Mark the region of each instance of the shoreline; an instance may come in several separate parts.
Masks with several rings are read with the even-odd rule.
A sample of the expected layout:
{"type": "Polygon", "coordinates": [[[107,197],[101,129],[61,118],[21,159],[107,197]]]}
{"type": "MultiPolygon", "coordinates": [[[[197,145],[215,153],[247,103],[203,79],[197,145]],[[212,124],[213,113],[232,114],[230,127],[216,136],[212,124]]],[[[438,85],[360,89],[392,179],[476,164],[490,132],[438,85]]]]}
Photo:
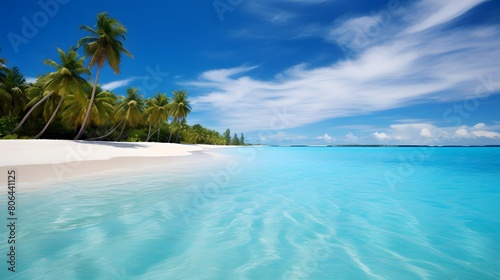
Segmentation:
{"type": "Polygon", "coordinates": [[[212,160],[224,156],[213,151],[228,146],[191,145],[164,143],[140,142],[113,142],[70,140],[1,140],[0,145],[0,193],[5,193],[7,189],[7,170],[15,170],[17,175],[16,182],[19,191],[24,191],[40,189],[47,185],[60,184],[80,179],[119,176],[148,173],[187,166],[206,164],[212,160]]]}

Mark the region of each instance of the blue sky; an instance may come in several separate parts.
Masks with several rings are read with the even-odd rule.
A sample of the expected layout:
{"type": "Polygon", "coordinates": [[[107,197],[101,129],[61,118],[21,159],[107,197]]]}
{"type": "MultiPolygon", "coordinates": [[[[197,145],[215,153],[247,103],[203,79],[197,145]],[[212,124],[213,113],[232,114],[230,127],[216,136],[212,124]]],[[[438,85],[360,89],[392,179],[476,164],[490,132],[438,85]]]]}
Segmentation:
{"type": "Polygon", "coordinates": [[[23,1],[3,0],[0,22],[0,57],[6,57],[9,66],[18,66],[29,80],[52,70],[41,62],[46,59],[57,59],[57,47],[67,49],[86,34],[77,28],[82,24],[94,26],[96,14],[105,10],[129,29],[125,46],[134,56],[134,60],[124,56],[119,76],[106,67],[100,77],[100,83],[118,94],[124,94],[127,87],[136,86],[146,98],[159,91],[170,93],[176,89],[187,89],[192,102],[193,112],[187,120],[191,124],[198,123],[221,132],[228,128],[236,132],[244,132],[247,140],[252,143],[287,144],[500,144],[500,2],[476,0],[358,1],[348,0],[301,0],[119,1],[99,1],[55,0],[23,1]]]}

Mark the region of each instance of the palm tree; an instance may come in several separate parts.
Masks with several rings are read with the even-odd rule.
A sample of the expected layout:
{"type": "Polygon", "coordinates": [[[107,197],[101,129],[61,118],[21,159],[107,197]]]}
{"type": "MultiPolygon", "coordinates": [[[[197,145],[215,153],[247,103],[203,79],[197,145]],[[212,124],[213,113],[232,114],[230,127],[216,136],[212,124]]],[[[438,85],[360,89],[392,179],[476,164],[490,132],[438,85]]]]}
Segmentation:
{"type": "Polygon", "coordinates": [[[3,76],[0,80],[0,100],[2,101],[2,105],[0,108],[0,118],[4,116],[17,117],[23,110],[27,102],[27,99],[25,91],[28,86],[23,76],[17,67],[9,68],[3,67],[4,72],[3,76]]]}
{"type": "Polygon", "coordinates": [[[83,46],[85,54],[90,57],[89,68],[97,66],[97,70],[93,86],[90,100],[83,123],[75,139],[80,139],[84,133],[89,121],[90,116],[95,97],[98,79],[100,71],[106,61],[117,75],[120,71],[119,67],[121,60],[121,54],[124,53],[130,57],[133,58],[132,54],[124,48],[121,39],[125,40],[126,28],[118,21],[110,17],[104,12],[97,14],[97,20],[96,29],[84,25],[79,28],[87,31],[90,35],[83,38],[78,41],[78,47],[83,46]]]}
{"type": "MultiPolygon", "coordinates": [[[[7,69],[6,64],[7,64],[7,60],[5,58],[1,58],[0,56],[0,80],[3,77],[5,77],[5,70],[7,69]]],[[[1,52],[1,48],[0,46],[0,50],[1,52]]]]}
{"type": "Polygon", "coordinates": [[[194,144],[198,144],[205,143],[207,139],[208,135],[208,131],[205,128],[198,124],[196,124],[188,131],[187,136],[187,141],[190,143],[194,144]]]}
{"type": "Polygon", "coordinates": [[[0,117],[1,117],[9,111],[10,104],[11,102],[11,98],[10,94],[7,93],[5,89],[6,87],[4,83],[4,79],[6,76],[7,67],[5,66],[6,62],[6,60],[2,58],[0,58],[0,104],[2,104],[0,108],[0,117]]]}
{"type": "MultiPolygon", "coordinates": [[[[187,91],[182,90],[178,91],[177,90],[173,92],[173,99],[169,106],[169,111],[170,115],[174,118],[173,123],[174,124],[175,123],[179,124],[179,120],[184,120],[191,111],[191,107],[190,102],[187,98],[187,91]]],[[[171,129],[171,132],[168,141],[169,143],[173,132],[173,129],[171,129]]],[[[178,135],[179,135],[180,130],[179,128],[178,135]]]]}
{"type": "Polygon", "coordinates": [[[127,89],[127,96],[121,98],[115,116],[117,120],[123,121],[122,129],[118,138],[119,140],[123,133],[127,124],[131,127],[136,127],[143,122],[143,115],[145,108],[145,104],[142,96],[138,93],[139,89],[131,87],[127,89]]]}
{"type": "MultiPolygon", "coordinates": [[[[115,109],[117,98],[115,94],[108,91],[104,91],[99,87],[97,87],[96,94],[88,123],[91,125],[102,126],[111,124],[115,109]]],[[[90,101],[90,90],[83,94],[69,95],[67,101],[67,106],[63,113],[63,118],[66,124],[72,128],[76,129],[83,124],[86,114],[85,108],[87,108],[90,101]]]]}
{"type": "Polygon", "coordinates": [[[10,95],[4,90],[5,88],[3,80],[6,76],[7,67],[6,66],[7,61],[3,58],[0,58],[0,104],[2,104],[0,108],[0,117],[6,113],[9,109],[9,105],[11,101],[10,95]]]}
{"type": "Polygon", "coordinates": [[[37,80],[28,87],[26,91],[29,101],[24,108],[31,108],[29,112],[31,112],[30,115],[35,118],[42,118],[46,120],[50,119],[50,112],[52,112],[51,107],[55,107],[58,102],[56,99],[57,95],[52,95],[48,98],[45,98],[45,85],[44,77],[40,76],[37,80]],[[44,97],[46,101],[45,100],[44,106],[38,106],[37,103],[44,97]]]}
{"type": "Polygon", "coordinates": [[[178,121],[177,132],[176,143],[180,143],[179,139],[181,134],[181,132],[186,131],[189,127],[185,118],[184,118],[180,121],[178,121]]]}
{"type": "Polygon", "coordinates": [[[6,59],[2,58],[0,58],[0,79],[4,78],[5,76],[5,71],[7,70],[6,63],[7,63],[6,59]]]}
{"type": "Polygon", "coordinates": [[[12,133],[20,129],[29,116],[38,106],[44,102],[54,94],[59,96],[58,104],[56,108],[53,108],[51,116],[40,133],[35,136],[35,138],[39,138],[45,131],[55,118],[66,96],[73,94],[83,94],[83,93],[88,85],[87,81],[79,75],[85,74],[89,75],[90,73],[89,69],[84,66],[84,61],[83,57],[78,58],[78,54],[74,48],[72,48],[66,53],[58,47],[58,51],[61,62],[61,64],[49,59],[44,61],[45,64],[56,68],[56,71],[50,73],[46,76],[42,78],[44,97],[34,104],[19,124],[11,133],[12,133]]]}
{"type": "Polygon", "coordinates": [[[159,142],[160,133],[161,129],[161,125],[168,119],[169,99],[166,94],[167,93],[162,93],[158,92],[152,99],[149,99],[147,103],[148,107],[146,110],[146,113],[148,117],[149,127],[148,136],[146,141],[149,141],[150,137],[155,134],[150,134],[151,129],[151,125],[154,123],[157,129],[155,133],[158,132],[157,138],[157,142],[159,142]]]}

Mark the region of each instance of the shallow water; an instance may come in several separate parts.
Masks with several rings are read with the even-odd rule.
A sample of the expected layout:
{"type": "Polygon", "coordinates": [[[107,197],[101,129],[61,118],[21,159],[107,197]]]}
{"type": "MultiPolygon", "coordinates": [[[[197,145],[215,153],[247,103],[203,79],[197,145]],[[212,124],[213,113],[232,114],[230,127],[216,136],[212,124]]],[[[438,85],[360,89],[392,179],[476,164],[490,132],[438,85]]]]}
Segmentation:
{"type": "MultiPolygon", "coordinates": [[[[227,156],[208,166],[167,170],[153,174],[75,181],[44,190],[20,193],[18,199],[17,273],[8,272],[4,260],[0,267],[0,279],[500,279],[500,148],[325,148],[250,148],[221,150],[227,156]]],[[[8,244],[2,240],[0,247],[4,259],[8,244]]],[[[4,194],[0,199],[0,205],[7,205],[4,194]]],[[[2,211],[0,219],[6,222],[6,212],[2,211]]]]}

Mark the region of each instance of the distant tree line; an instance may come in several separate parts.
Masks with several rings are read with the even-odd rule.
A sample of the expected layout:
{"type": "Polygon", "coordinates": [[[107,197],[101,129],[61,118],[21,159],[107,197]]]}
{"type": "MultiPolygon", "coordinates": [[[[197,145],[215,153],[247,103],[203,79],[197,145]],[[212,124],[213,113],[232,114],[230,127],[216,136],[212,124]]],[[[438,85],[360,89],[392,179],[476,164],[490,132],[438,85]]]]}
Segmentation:
{"type": "Polygon", "coordinates": [[[230,129],[228,129],[224,132],[223,136],[225,141],[225,145],[246,145],[245,140],[244,134],[242,133],[241,132],[240,137],[238,137],[237,133],[233,133],[235,134],[231,137],[231,133],[230,129]]]}

